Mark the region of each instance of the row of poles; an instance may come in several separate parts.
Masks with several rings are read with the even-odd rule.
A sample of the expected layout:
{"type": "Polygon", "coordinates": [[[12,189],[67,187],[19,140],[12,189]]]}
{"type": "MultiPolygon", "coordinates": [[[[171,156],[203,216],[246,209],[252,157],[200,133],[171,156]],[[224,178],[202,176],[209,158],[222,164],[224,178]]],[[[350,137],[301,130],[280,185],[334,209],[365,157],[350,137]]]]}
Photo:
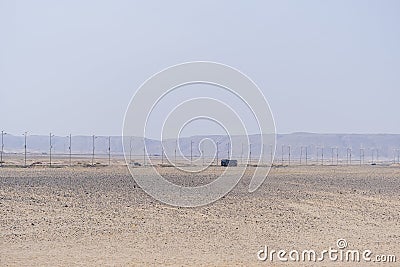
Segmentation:
{"type": "MultiPolygon", "coordinates": [[[[194,141],[191,141],[190,144],[190,163],[192,166],[193,162],[193,147],[194,141]]],[[[216,152],[216,160],[218,166],[219,154],[219,148],[220,142],[216,142],[217,151],[216,152]]],[[[131,163],[132,161],[132,152],[133,148],[132,143],[132,137],[130,140],[130,150],[129,157],[131,163]]],[[[164,162],[164,148],[165,147],[161,146],[161,163],[163,166],[164,162]]],[[[145,166],[146,164],[146,151],[144,147],[143,149],[143,162],[145,166]]],[[[177,162],[177,149],[175,146],[174,153],[174,161],[177,162]]],[[[230,143],[228,143],[227,145],[228,153],[227,151],[228,160],[230,157],[230,143]]],[[[201,153],[203,156],[203,166],[204,164],[204,150],[202,150],[201,153]]]]}
{"type": "MultiPolygon", "coordinates": [[[[283,145],[281,147],[281,163],[283,166],[286,161],[289,166],[292,162],[292,147],[283,145]],[[285,148],[287,148],[287,158],[285,158],[285,148]]],[[[309,147],[305,146],[300,146],[300,153],[299,162],[301,166],[304,162],[308,166],[309,156],[309,147]]],[[[325,154],[324,155],[325,148],[321,146],[316,146],[316,162],[322,165],[326,164],[326,158],[324,158],[325,154]]],[[[339,147],[331,147],[331,154],[330,165],[339,165],[339,147]]],[[[354,161],[353,154],[353,149],[349,147],[346,150],[346,164],[351,166],[354,161]]],[[[371,148],[371,163],[376,164],[379,160],[379,149],[375,148],[371,148]]],[[[359,152],[359,165],[365,164],[365,148],[360,147],[359,152]]],[[[400,149],[394,149],[394,158],[393,163],[400,163],[400,149]]],[[[219,154],[219,148],[220,142],[216,142],[216,163],[218,166],[219,154]]],[[[190,146],[190,163],[193,164],[193,141],[191,141],[190,146]]],[[[249,161],[250,165],[252,161],[252,143],[249,146],[249,161]]],[[[270,164],[274,163],[273,162],[273,149],[271,144],[270,147],[270,164]]],[[[162,145],[161,152],[161,163],[164,164],[164,149],[162,145]]],[[[227,145],[227,159],[230,159],[230,142],[227,145]]],[[[243,163],[243,143],[242,145],[242,150],[240,158],[241,163],[243,163]]],[[[176,156],[177,150],[175,147],[174,156],[176,163],[176,156]]],[[[145,154],[145,150],[143,154],[144,158],[143,163],[146,164],[145,154]]],[[[203,166],[204,164],[204,152],[202,149],[201,153],[203,156],[203,166]]],[[[263,146],[263,155],[265,155],[265,146],[263,146]]],[[[131,158],[131,153],[130,156],[130,161],[132,161],[131,158]]],[[[265,163],[262,159],[261,162],[265,163]]],[[[131,150],[132,152],[132,145],[131,150]]]]}
{"type": "MultiPolygon", "coordinates": [[[[51,133],[49,135],[49,166],[52,166],[52,158],[53,144],[53,140],[52,140],[55,135],[51,133]]],[[[4,136],[8,134],[4,131],[1,131],[1,141],[0,166],[3,166],[4,142],[4,136]]],[[[24,138],[24,165],[26,168],[27,164],[27,140],[28,132],[24,132],[23,134],[24,138]]],[[[67,137],[69,141],[69,147],[68,145],[69,155],[69,165],[72,166],[72,136],[70,133],[67,137]]],[[[95,150],[95,141],[98,137],[99,136],[92,135],[92,150],[91,165],[94,166],[95,150]]],[[[108,164],[111,165],[111,138],[109,135],[108,140],[108,164]]]]}
{"type": "MultiPolygon", "coordinates": [[[[339,165],[339,147],[331,147],[331,165],[339,165]]],[[[324,157],[324,147],[316,146],[316,161],[318,164],[320,161],[323,166],[325,162],[326,164],[326,159],[324,157]]],[[[308,160],[308,147],[304,146],[300,146],[300,165],[302,165],[303,155],[305,155],[304,159],[307,166],[308,160]]],[[[379,149],[375,148],[371,148],[371,163],[373,164],[379,161],[379,149]]],[[[346,150],[346,164],[351,165],[354,160],[352,157],[353,153],[353,149],[349,147],[346,150]]],[[[365,164],[365,148],[360,147],[359,152],[359,165],[365,164]]],[[[400,149],[394,149],[394,156],[393,163],[400,163],[400,149]],[[395,160],[397,155],[397,161],[395,160]]],[[[283,144],[281,147],[281,163],[283,166],[285,159],[284,160],[285,153],[285,147],[283,144]]],[[[287,161],[289,166],[291,162],[291,146],[287,146],[288,151],[287,155],[288,155],[287,161]]]]}
{"type": "MultiPolygon", "coordinates": [[[[292,159],[292,150],[291,146],[281,145],[281,164],[284,165],[285,159],[285,148],[287,148],[287,162],[290,166],[292,159]]],[[[307,146],[300,146],[300,156],[299,161],[301,166],[304,161],[306,166],[308,164],[309,156],[309,150],[307,146]]],[[[323,166],[326,161],[324,158],[324,147],[320,146],[316,146],[316,161],[318,164],[320,161],[323,166]]],[[[339,164],[339,147],[331,147],[331,165],[339,164]]],[[[53,140],[54,134],[50,133],[49,136],[49,165],[52,166],[52,162],[53,140]]],[[[27,166],[27,140],[28,132],[23,132],[24,140],[24,166],[27,166]]],[[[8,134],[4,131],[1,131],[1,151],[0,166],[3,165],[4,141],[4,136],[8,134]]],[[[91,165],[94,166],[95,152],[95,140],[99,137],[92,134],[92,150],[91,165]]],[[[70,133],[67,137],[69,141],[68,151],[69,149],[69,165],[72,165],[72,136],[70,133]]],[[[346,148],[346,165],[352,165],[352,148],[346,148]]],[[[371,149],[372,164],[379,161],[379,149],[371,149]]],[[[360,165],[365,163],[365,148],[360,148],[359,155],[360,159],[359,160],[360,165]]],[[[108,137],[108,164],[111,165],[111,137],[108,137]]],[[[219,150],[220,142],[216,142],[216,164],[218,165],[220,151],[219,150]]],[[[193,147],[194,141],[190,141],[190,163],[193,164],[193,147]]],[[[400,149],[395,149],[394,162],[396,164],[396,154],[397,156],[397,163],[400,163],[400,149]]],[[[133,149],[132,142],[132,136],[130,139],[130,148],[129,157],[131,163],[132,161],[132,153],[133,149]]],[[[249,151],[249,163],[252,163],[252,144],[250,144],[249,151]]],[[[230,149],[230,142],[227,145],[227,157],[229,160],[231,156],[230,149]]],[[[270,153],[271,165],[273,162],[273,148],[270,144],[270,153]]],[[[146,166],[146,151],[143,147],[143,162],[146,166]]],[[[161,157],[161,161],[164,165],[164,149],[162,145],[161,157]]],[[[242,145],[242,150],[240,158],[242,164],[243,162],[243,143],[242,145]]],[[[177,155],[177,149],[175,146],[174,156],[176,163],[177,155]]],[[[265,146],[263,146],[262,154],[265,155],[265,146]]],[[[204,164],[204,151],[202,150],[201,152],[203,156],[203,166],[204,164]]]]}
{"type": "MultiPolygon", "coordinates": [[[[192,166],[193,162],[193,147],[194,141],[191,141],[190,144],[190,163],[192,166]]],[[[219,152],[220,154],[219,148],[220,142],[216,142],[216,165],[218,165],[219,159],[219,152]]],[[[161,163],[163,166],[164,162],[164,148],[165,147],[161,146],[161,163]]],[[[230,149],[230,143],[227,143],[227,159],[230,159],[231,154],[230,149]]],[[[177,161],[177,149],[175,146],[174,153],[174,159],[176,163],[177,161]]],[[[201,152],[202,156],[203,155],[202,159],[203,161],[203,166],[205,162],[204,151],[203,149],[201,152]]],[[[132,161],[131,158],[132,146],[132,142],[130,142],[130,161],[132,161]]],[[[242,148],[241,161],[243,157],[243,143],[242,145],[242,148]]],[[[249,161],[251,162],[251,143],[250,146],[250,157],[249,161]]],[[[144,164],[145,162],[145,156],[146,154],[144,152],[144,164]]]]}

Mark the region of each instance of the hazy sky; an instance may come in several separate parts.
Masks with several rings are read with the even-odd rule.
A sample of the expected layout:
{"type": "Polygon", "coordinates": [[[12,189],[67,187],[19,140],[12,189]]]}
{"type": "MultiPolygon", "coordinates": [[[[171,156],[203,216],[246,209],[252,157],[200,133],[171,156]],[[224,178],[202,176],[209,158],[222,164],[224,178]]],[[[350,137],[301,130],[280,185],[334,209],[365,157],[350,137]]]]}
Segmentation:
{"type": "Polygon", "coordinates": [[[240,1],[139,1],[14,1],[0,0],[0,128],[14,134],[20,134],[27,129],[33,134],[46,134],[51,131],[59,135],[70,133],[79,134],[120,135],[125,110],[135,90],[150,76],[166,67],[186,61],[203,60],[225,63],[241,70],[255,81],[263,91],[271,106],[279,133],[303,131],[323,133],[400,133],[399,113],[400,93],[400,1],[240,1]]]}

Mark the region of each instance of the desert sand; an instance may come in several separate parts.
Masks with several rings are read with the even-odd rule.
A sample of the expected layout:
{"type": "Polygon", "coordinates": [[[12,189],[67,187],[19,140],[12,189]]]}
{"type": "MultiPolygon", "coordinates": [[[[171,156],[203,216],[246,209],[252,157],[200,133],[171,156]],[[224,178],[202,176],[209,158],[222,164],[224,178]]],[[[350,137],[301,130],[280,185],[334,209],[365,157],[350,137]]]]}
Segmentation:
{"type": "MultiPolygon", "coordinates": [[[[125,166],[106,167],[20,168],[0,168],[0,266],[7,266],[170,266],[267,266],[284,264],[277,261],[259,261],[256,253],[266,245],[272,249],[324,250],[335,246],[338,239],[346,239],[349,248],[362,250],[369,249],[375,254],[395,255],[400,262],[400,166],[294,166],[273,168],[261,188],[252,194],[246,191],[250,175],[246,175],[232,192],[217,202],[206,206],[194,208],[178,208],[163,204],[152,198],[137,186],[125,166]]],[[[161,172],[171,179],[190,184],[195,177],[182,175],[172,168],[160,168],[161,172]]],[[[290,263],[299,266],[341,266],[346,263],[331,262],[326,259],[322,262],[310,262],[290,263]]],[[[217,178],[220,169],[212,168],[201,174],[201,181],[217,178]]],[[[136,168],[137,175],[146,175],[147,168],[136,168]]],[[[367,265],[394,266],[396,263],[376,264],[371,262],[367,265]]],[[[366,263],[353,263],[345,265],[365,266],[366,263]]]]}

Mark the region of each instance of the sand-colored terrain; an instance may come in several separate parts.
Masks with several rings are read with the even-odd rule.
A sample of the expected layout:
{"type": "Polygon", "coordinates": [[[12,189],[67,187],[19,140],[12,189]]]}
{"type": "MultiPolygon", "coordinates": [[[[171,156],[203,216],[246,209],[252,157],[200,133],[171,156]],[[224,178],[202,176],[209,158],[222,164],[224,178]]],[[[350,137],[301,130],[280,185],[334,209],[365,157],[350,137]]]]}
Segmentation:
{"type": "MultiPolygon", "coordinates": [[[[273,168],[267,179],[260,189],[253,194],[246,191],[249,180],[248,174],[234,190],[222,199],[210,205],[196,208],[178,208],[164,205],[153,199],[136,186],[126,167],[122,166],[109,167],[19,168],[0,168],[0,266],[146,266],[150,265],[205,266],[270,266],[279,262],[261,261],[257,260],[257,252],[266,245],[271,249],[300,250],[313,249],[317,251],[336,247],[336,242],[340,237],[348,241],[348,248],[361,250],[370,249],[374,254],[396,255],[399,263],[400,256],[400,166],[305,166],[273,168]]],[[[184,180],[189,185],[194,177],[180,174],[171,168],[161,168],[162,172],[172,180],[184,180]]],[[[323,262],[302,262],[289,264],[296,266],[341,266],[346,263],[331,262],[326,258],[323,262]]],[[[218,176],[219,170],[211,169],[202,174],[201,180],[211,180],[218,176]]],[[[346,266],[395,266],[396,263],[353,263],[346,266]]],[[[147,168],[136,168],[137,175],[147,175],[147,168]]]]}

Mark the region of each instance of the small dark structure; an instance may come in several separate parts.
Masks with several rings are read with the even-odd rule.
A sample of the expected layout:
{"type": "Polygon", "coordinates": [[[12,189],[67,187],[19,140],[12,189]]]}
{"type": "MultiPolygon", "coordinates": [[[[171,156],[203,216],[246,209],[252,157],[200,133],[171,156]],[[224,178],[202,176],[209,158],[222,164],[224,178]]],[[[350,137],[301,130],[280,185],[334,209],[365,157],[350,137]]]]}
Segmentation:
{"type": "Polygon", "coordinates": [[[237,160],[222,159],[221,162],[221,166],[226,166],[224,167],[233,166],[237,166],[237,160]]]}

